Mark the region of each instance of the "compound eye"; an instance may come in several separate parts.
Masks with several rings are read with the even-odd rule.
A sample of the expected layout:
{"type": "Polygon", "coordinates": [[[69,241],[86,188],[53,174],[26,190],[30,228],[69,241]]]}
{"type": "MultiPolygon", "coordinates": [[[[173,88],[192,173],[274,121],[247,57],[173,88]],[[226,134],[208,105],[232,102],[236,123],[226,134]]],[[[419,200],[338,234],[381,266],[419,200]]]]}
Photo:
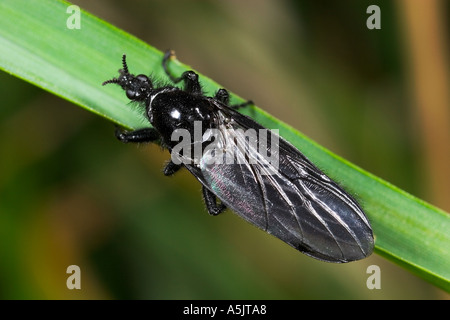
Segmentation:
{"type": "Polygon", "coordinates": [[[146,76],[142,74],[141,74],[136,77],[139,81],[147,83],[149,83],[149,78],[146,76]]]}
{"type": "Polygon", "coordinates": [[[127,91],[126,89],[126,94],[127,98],[129,98],[131,100],[135,99],[136,95],[136,91],[134,90],[128,89],[127,91]]]}

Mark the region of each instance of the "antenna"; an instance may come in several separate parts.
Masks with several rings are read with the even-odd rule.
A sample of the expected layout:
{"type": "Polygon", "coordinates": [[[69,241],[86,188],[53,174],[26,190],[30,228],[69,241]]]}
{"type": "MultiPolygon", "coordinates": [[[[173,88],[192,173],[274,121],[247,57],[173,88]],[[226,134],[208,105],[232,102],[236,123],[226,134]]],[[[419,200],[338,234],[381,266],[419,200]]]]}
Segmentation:
{"type": "Polygon", "coordinates": [[[124,74],[129,74],[128,67],[126,61],[126,54],[123,54],[122,61],[123,67],[123,71],[126,73],[124,74]]]}

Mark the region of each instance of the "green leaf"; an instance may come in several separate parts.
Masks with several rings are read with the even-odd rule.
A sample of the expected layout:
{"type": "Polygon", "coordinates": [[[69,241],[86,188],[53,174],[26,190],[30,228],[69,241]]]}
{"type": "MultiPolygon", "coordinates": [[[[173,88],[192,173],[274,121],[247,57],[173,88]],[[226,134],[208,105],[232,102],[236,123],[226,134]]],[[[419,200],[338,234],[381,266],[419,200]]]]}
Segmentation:
{"type": "MultiPolygon", "coordinates": [[[[81,11],[81,29],[69,29],[65,23],[70,14],[66,13],[69,3],[61,1],[43,0],[39,1],[17,0],[1,0],[0,5],[0,68],[14,75],[116,123],[132,129],[147,126],[147,122],[139,109],[129,105],[123,91],[114,86],[101,87],[101,82],[116,76],[121,64],[121,55],[127,53],[129,68],[133,72],[151,72],[155,78],[165,78],[161,65],[162,53],[132,36],[85,12],[81,11]]],[[[378,178],[337,156],[282,122],[254,107],[247,112],[264,126],[280,129],[280,134],[296,146],[332,178],[337,180],[350,192],[357,196],[371,221],[376,239],[376,252],[450,293],[450,219],[448,214],[378,178]]],[[[200,75],[206,90],[213,92],[220,87],[215,82],[200,75]]],[[[171,65],[173,72],[178,73],[190,68],[175,60],[171,65]]]]}

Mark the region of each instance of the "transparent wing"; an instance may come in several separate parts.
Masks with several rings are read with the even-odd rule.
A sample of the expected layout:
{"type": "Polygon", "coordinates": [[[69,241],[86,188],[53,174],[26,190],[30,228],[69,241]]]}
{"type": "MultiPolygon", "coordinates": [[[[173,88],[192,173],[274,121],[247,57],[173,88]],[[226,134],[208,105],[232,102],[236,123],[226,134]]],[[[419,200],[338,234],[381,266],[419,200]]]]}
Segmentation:
{"type": "MultiPolygon", "coordinates": [[[[331,262],[346,262],[361,259],[371,254],[373,247],[373,237],[370,225],[365,215],[355,200],[324,174],[296,149],[284,140],[278,137],[278,152],[273,144],[268,148],[261,144],[261,136],[253,137],[246,134],[247,129],[264,129],[259,124],[237,112],[230,117],[231,109],[225,112],[219,111],[220,123],[219,129],[220,133],[219,144],[204,153],[200,163],[201,181],[204,185],[216,194],[218,198],[241,217],[265,231],[277,237],[302,252],[318,259],[331,262]],[[270,149],[269,156],[265,156],[262,148],[270,149]]],[[[275,134],[266,131],[269,141],[275,134]]]]}

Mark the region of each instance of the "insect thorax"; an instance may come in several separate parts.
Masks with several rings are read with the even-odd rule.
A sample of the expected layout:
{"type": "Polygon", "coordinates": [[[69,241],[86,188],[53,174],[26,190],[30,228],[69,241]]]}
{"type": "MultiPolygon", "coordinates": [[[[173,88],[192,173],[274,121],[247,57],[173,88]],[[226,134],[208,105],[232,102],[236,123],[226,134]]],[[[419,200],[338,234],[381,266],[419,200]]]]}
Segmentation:
{"type": "Polygon", "coordinates": [[[187,131],[191,138],[192,144],[197,140],[201,140],[201,137],[207,129],[212,127],[215,122],[210,120],[214,117],[210,101],[205,97],[187,93],[178,89],[174,88],[169,90],[163,90],[151,96],[148,111],[148,117],[151,123],[158,131],[161,135],[163,140],[168,147],[172,147],[179,142],[172,139],[175,131],[187,131]],[[201,122],[201,132],[196,132],[198,128],[198,122],[201,122]]]}

